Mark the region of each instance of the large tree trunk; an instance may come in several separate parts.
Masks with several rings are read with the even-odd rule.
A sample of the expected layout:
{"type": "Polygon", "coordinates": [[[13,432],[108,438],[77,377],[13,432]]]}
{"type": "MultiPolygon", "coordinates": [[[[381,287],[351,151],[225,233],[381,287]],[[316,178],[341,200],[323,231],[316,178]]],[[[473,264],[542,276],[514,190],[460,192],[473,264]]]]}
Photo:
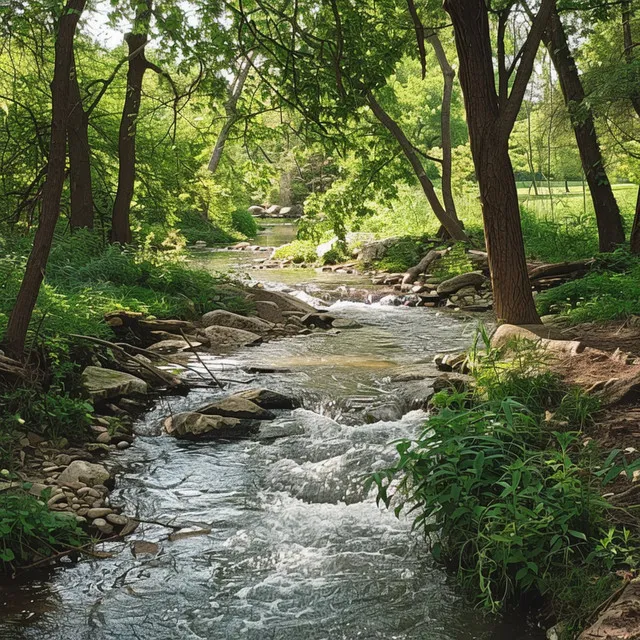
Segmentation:
{"type": "Polygon", "coordinates": [[[226,120],[219,134],[211,157],[209,163],[208,168],[211,173],[215,173],[220,163],[225,146],[231,131],[238,120],[237,105],[245,84],[252,65],[252,61],[251,57],[247,57],[242,63],[230,91],[230,95],[225,105],[226,120]]]}
{"type": "Polygon", "coordinates": [[[93,229],[94,223],[94,204],[92,192],[92,185],[88,131],[88,117],[84,110],[78,82],[75,60],[73,58],[71,72],[69,102],[70,106],[67,135],[69,154],[69,168],[71,199],[71,212],[70,225],[72,229],[83,228],[93,229]]]}
{"type": "Polygon", "coordinates": [[[445,0],[444,6],[453,23],[459,60],[459,76],[464,96],[472,153],[480,190],[486,241],[494,298],[494,305],[498,319],[515,324],[539,323],[539,319],[533,300],[527,271],[516,186],[508,148],[509,136],[521,105],[539,44],[542,29],[547,20],[550,3],[544,2],[527,38],[510,97],[497,95],[487,6],[485,0],[445,0]]]}
{"type": "MultiPolygon", "coordinates": [[[[630,0],[621,0],[622,14],[622,24],[623,34],[624,54],[625,62],[630,65],[634,60],[634,45],[631,25],[631,21],[633,16],[633,11],[630,0]]],[[[632,83],[630,99],[637,115],[640,117],[640,92],[635,83],[632,83]]]]}
{"type": "Polygon", "coordinates": [[[562,91],[570,116],[584,171],[589,187],[596,216],[599,236],[599,248],[601,252],[609,252],[625,242],[622,218],[610,183],[608,179],[597,135],[592,111],[585,103],[585,95],[575,62],[570,51],[562,23],[558,13],[554,9],[543,38],[558,75],[562,91]]]}
{"type": "Polygon", "coordinates": [[[421,185],[427,199],[435,215],[448,234],[453,240],[462,241],[468,240],[461,223],[457,218],[454,211],[452,216],[443,206],[438,197],[433,184],[427,175],[415,149],[400,127],[380,105],[371,91],[367,91],[366,98],[373,113],[380,122],[395,138],[412,167],[421,185]]]}
{"type": "Polygon", "coordinates": [[[85,7],[86,0],[69,0],[60,17],[55,47],[55,64],[52,85],[52,122],[48,168],[46,182],[44,186],[40,219],[17,299],[9,318],[4,344],[8,355],[18,358],[23,357],[27,332],[43,278],[51,247],[56,224],[60,214],[60,203],[65,177],[66,141],[69,109],[70,76],[72,67],[74,38],[79,18],[85,7]]]}
{"type": "Polygon", "coordinates": [[[640,254],[640,187],[638,193],[634,218],[632,229],[630,237],[630,252],[637,255],[640,254]]]}
{"type": "Polygon", "coordinates": [[[118,151],[119,159],[118,186],[112,214],[112,226],[110,238],[112,243],[129,244],[132,239],[130,220],[130,211],[134,190],[136,170],[136,136],[137,122],[140,108],[143,79],[148,66],[144,50],[147,41],[152,5],[151,0],[145,0],[139,3],[132,32],[127,34],[125,38],[128,46],[129,58],[127,78],[127,88],[120,126],[118,151]]]}

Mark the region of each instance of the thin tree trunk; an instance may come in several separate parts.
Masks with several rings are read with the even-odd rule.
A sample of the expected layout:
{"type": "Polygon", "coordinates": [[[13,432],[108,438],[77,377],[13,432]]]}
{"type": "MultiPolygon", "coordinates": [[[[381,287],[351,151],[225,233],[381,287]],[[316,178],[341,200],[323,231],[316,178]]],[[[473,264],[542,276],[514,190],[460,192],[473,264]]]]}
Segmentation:
{"type": "MultiPolygon", "coordinates": [[[[532,296],[525,256],[517,191],[508,148],[509,136],[522,103],[534,63],[542,32],[553,4],[547,0],[543,0],[521,52],[520,61],[509,97],[497,94],[487,5],[485,0],[445,0],[444,6],[453,23],[459,60],[459,76],[464,96],[472,153],[480,190],[486,243],[494,296],[494,306],[499,320],[516,324],[540,323],[532,296]]],[[[506,83],[501,79],[500,86],[506,83]]]]}
{"type": "Polygon", "coordinates": [[[460,222],[456,217],[452,217],[444,208],[438,197],[433,184],[427,175],[420,159],[413,146],[400,127],[381,106],[375,98],[371,91],[367,91],[366,99],[374,115],[380,122],[395,138],[413,168],[428,201],[434,213],[442,226],[453,240],[462,241],[467,241],[468,239],[460,222]]]}
{"type": "Polygon", "coordinates": [[[633,224],[630,237],[630,249],[631,253],[636,254],[640,254],[640,189],[639,187],[633,224]]]}
{"type": "Polygon", "coordinates": [[[576,64],[570,51],[562,23],[557,12],[554,8],[543,39],[558,75],[562,91],[570,116],[583,167],[589,187],[596,216],[599,236],[599,248],[601,252],[611,251],[625,242],[623,224],[618,205],[608,178],[598,140],[592,111],[585,103],[585,95],[576,64]]]}
{"type": "Polygon", "coordinates": [[[119,132],[119,146],[118,150],[119,160],[118,185],[112,216],[112,225],[110,239],[112,243],[129,244],[132,240],[130,217],[131,202],[133,197],[136,173],[136,132],[141,100],[142,87],[144,75],[149,66],[146,59],[144,47],[147,41],[153,0],[143,0],[138,5],[132,32],[124,36],[128,46],[129,56],[126,93],[119,132]]]}
{"type": "Polygon", "coordinates": [[[8,355],[20,359],[24,354],[27,332],[42,282],[52,243],[55,229],[60,213],[60,203],[65,177],[66,142],[69,107],[70,77],[72,66],[74,39],[78,21],[85,7],[86,0],[69,0],[64,9],[59,20],[55,49],[55,62],[52,86],[52,122],[47,176],[43,191],[42,205],[39,224],[16,301],[10,315],[4,343],[8,355]]]}
{"type": "MultiPolygon", "coordinates": [[[[622,12],[622,21],[625,62],[630,65],[634,60],[633,50],[634,46],[631,27],[631,21],[633,13],[630,0],[621,0],[622,12]]],[[[640,92],[634,83],[633,86],[630,99],[637,115],[640,117],[640,92]]]]}
{"type": "Polygon", "coordinates": [[[458,219],[452,188],[452,146],[451,123],[451,110],[455,73],[448,60],[443,46],[435,31],[427,35],[427,41],[431,44],[442,73],[444,82],[441,109],[441,136],[442,158],[442,191],[444,207],[451,218],[458,219]]]}
{"type": "Polygon", "coordinates": [[[69,155],[69,168],[71,199],[71,212],[70,225],[72,229],[83,228],[93,229],[94,223],[94,204],[92,190],[92,185],[88,131],[88,117],[84,110],[78,82],[76,66],[73,58],[70,83],[69,106],[70,104],[67,136],[69,155]]]}
{"type": "Polygon", "coordinates": [[[251,57],[247,57],[243,62],[239,70],[231,90],[229,98],[225,105],[226,120],[219,134],[209,163],[208,168],[211,173],[215,173],[218,167],[227,141],[231,131],[238,120],[237,104],[241,95],[252,65],[252,61],[251,57]]]}
{"type": "Polygon", "coordinates": [[[528,164],[531,175],[532,182],[535,196],[539,195],[535,169],[533,161],[533,150],[531,124],[531,104],[529,103],[527,104],[528,146],[528,164]]]}

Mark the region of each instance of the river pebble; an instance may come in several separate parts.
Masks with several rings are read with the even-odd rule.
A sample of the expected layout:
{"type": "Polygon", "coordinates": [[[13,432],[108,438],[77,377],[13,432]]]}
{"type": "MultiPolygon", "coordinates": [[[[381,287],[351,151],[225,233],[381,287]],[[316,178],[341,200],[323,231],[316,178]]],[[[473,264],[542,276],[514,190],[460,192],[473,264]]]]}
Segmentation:
{"type": "Polygon", "coordinates": [[[112,513],[112,510],[108,508],[93,508],[88,510],[87,515],[90,519],[100,519],[107,515],[112,513]]]}

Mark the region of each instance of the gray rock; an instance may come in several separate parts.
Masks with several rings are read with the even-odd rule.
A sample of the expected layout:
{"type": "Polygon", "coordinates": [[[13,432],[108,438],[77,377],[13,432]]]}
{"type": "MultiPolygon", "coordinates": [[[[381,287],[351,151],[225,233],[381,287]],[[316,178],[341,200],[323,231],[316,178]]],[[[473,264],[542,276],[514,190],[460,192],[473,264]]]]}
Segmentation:
{"type": "Polygon", "coordinates": [[[110,444],[111,442],[111,435],[107,432],[102,432],[97,436],[96,441],[100,443],[106,444],[110,444]]]}
{"type": "Polygon", "coordinates": [[[196,348],[202,345],[202,342],[193,341],[187,342],[185,339],[173,339],[163,340],[148,347],[148,350],[163,355],[176,353],[188,350],[192,347],[196,348]]]}
{"type": "Polygon", "coordinates": [[[113,512],[110,508],[103,507],[101,508],[95,508],[89,509],[86,515],[89,519],[94,519],[103,518],[113,512]]]}
{"type": "Polygon", "coordinates": [[[269,215],[276,215],[280,213],[282,208],[278,205],[272,205],[266,209],[266,213],[269,215]]]}
{"type": "Polygon", "coordinates": [[[437,293],[442,296],[450,295],[457,292],[465,287],[472,286],[477,288],[485,284],[487,280],[481,272],[468,272],[446,280],[437,286],[437,293]]]}
{"type": "Polygon", "coordinates": [[[248,210],[252,215],[257,216],[261,216],[265,214],[266,210],[261,206],[257,205],[253,205],[248,208],[248,210]]]}
{"type": "Polygon", "coordinates": [[[397,237],[394,237],[363,244],[358,251],[358,258],[365,266],[370,264],[375,261],[383,258],[390,247],[398,242],[399,238],[397,237]]]}
{"type": "Polygon", "coordinates": [[[100,485],[109,480],[110,475],[103,465],[90,463],[85,461],[78,460],[71,463],[58,477],[57,483],[61,485],[66,483],[81,482],[91,486],[96,485],[100,485]]]}
{"type": "Polygon", "coordinates": [[[128,518],[123,515],[112,513],[106,516],[107,523],[121,527],[124,526],[128,523],[128,518]]]}
{"type": "Polygon", "coordinates": [[[321,258],[330,251],[331,251],[339,240],[335,235],[329,241],[319,244],[316,249],[316,255],[321,258]]]}
{"type": "Polygon", "coordinates": [[[90,366],[85,368],[82,374],[82,385],[89,395],[92,401],[97,401],[110,399],[128,395],[145,395],[148,391],[147,383],[140,379],[130,374],[99,367],[90,366]]]}
{"type": "Polygon", "coordinates": [[[324,313],[318,313],[314,312],[306,315],[301,318],[302,324],[308,327],[313,325],[317,328],[322,328],[326,329],[331,327],[336,318],[330,314],[324,313]]]}
{"type": "Polygon", "coordinates": [[[252,423],[234,418],[199,414],[194,412],[185,412],[167,418],[164,423],[165,430],[168,434],[177,438],[183,438],[190,439],[218,437],[225,438],[238,438],[247,437],[256,430],[258,423],[252,423]]]}
{"type": "Polygon", "coordinates": [[[312,313],[316,311],[313,307],[299,299],[286,293],[271,291],[257,287],[248,290],[255,301],[267,301],[276,303],[281,311],[294,311],[306,313],[312,313]]]}
{"type": "Polygon", "coordinates": [[[206,313],[202,318],[202,323],[204,327],[218,326],[234,328],[260,335],[267,333],[273,326],[273,324],[256,317],[248,317],[222,310],[216,310],[206,313]]]}
{"type": "Polygon", "coordinates": [[[360,328],[363,326],[355,320],[348,318],[335,318],[332,323],[332,327],[338,329],[353,329],[360,328]]]}
{"type": "Polygon", "coordinates": [[[106,535],[110,535],[113,531],[113,526],[108,523],[103,518],[98,518],[92,521],[92,525],[96,528],[102,533],[106,535]]]}
{"type": "Polygon", "coordinates": [[[231,397],[238,397],[252,402],[264,409],[292,409],[298,407],[299,403],[297,399],[281,394],[277,392],[262,388],[250,389],[235,394],[231,397]]]}
{"type": "Polygon", "coordinates": [[[116,446],[118,450],[124,450],[129,449],[131,445],[132,444],[125,440],[120,440],[122,441],[118,442],[116,446]]]}
{"type": "Polygon", "coordinates": [[[275,302],[267,301],[255,301],[256,312],[259,318],[267,322],[277,324],[283,324],[286,322],[286,318],[278,306],[275,302]]]}
{"type": "Polygon", "coordinates": [[[255,333],[229,327],[219,326],[211,326],[200,330],[210,342],[210,349],[214,351],[226,350],[238,347],[262,343],[262,337],[255,333]]]}
{"type": "Polygon", "coordinates": [[[198,414],[219,416],[242,419],[269,420],[276,418],[274,414],[255,403],[245,398],[238,395],[233,395],[216,402],[207,405],[197,410],[198,414]]]}

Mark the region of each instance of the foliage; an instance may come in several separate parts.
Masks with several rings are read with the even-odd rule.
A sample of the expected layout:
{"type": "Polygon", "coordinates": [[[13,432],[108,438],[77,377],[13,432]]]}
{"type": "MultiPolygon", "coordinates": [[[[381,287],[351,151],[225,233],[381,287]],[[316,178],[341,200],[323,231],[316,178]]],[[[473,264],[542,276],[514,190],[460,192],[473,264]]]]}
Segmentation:
{"type": "MultiPolygon", "coordinates": [[[[421,435],[415,440],[402,439],[397,443],[398,459],[391,468],[374,474],[370,479],[378,488],[378,499],[399,514],[405,511],[414,514],[414,526],[431,539],[433,556],[457,573],[463,586],[488,610],[497,611],[515,604],[524,596],[548,596],[557,612],[574,621],[581,610],[574,585],[592,583],[615,568],[635,566],[639,542],[624,528],[612,526],[608,513],[610,506],[601,496],[599,489],[626,468],[619,451],[614,451],[603,461],[592,451],[586,456],[578,431],[591,417],[596,406],[543,371],[531,345],[511,344],[513,357],[505,361],[503,351],[471,351],[471,360],[477,388],[466,392],[442,391],[433,398],[436,412],[431,415],[421,435]],[[564,418],[566,426],[562,431],[551,428],[544,418],[546,410],[564,418]]],[[[594,598],[594,588],[584,589],[594,598]]],[[[612,588],[616,580],[606,582],[612,588]]]]}
{"type": "Polygon", "coordinates": [[[415,266],[426,253],[428,249],[419,238],[406,237],[400,239],[392,244],[387,250],[383,258],[374,264],[377,269],[395,273],[404,272],[411,267],[415,266]]]}
{"type": "Polygon", "coordinates": [[[317,261],[318,257],[316,253],[316,246],[314,242],[307,240],[297,240],[277,248],[274,254],[274,258],[281,259],[290,260],[295,263],[313,263],[317,261]]]}
{"type": "Polygon", "coordinates": [[[25,492],[31,487],[27,484],[22,491],[7,491],[0,493],[0,570],[6,570],[10,568],[31,563],[56,552],[80,546],[87,541],[87,536],[79,527],[73,515],[64,515],[50,511],[45,502],[50,496],[50,490],[46,490],[39,499],[25,492]]]}
{"type": "Polygon", "coordinates": [[[234,228],[248,238],[254,238],[258,232],[258,226],[255,219],[248,210],[237,209],[232,214],[232,224],[234,228]]]}
{"type": "Polygon", "coordinates": [[[449,278],[472,271],[474,268],[472,263],[467,254],[467,246],[462,243],[457,243],[450,248],[441,259],[436,262],[430,270],[435,277],[444,278],[449,278]]]}

